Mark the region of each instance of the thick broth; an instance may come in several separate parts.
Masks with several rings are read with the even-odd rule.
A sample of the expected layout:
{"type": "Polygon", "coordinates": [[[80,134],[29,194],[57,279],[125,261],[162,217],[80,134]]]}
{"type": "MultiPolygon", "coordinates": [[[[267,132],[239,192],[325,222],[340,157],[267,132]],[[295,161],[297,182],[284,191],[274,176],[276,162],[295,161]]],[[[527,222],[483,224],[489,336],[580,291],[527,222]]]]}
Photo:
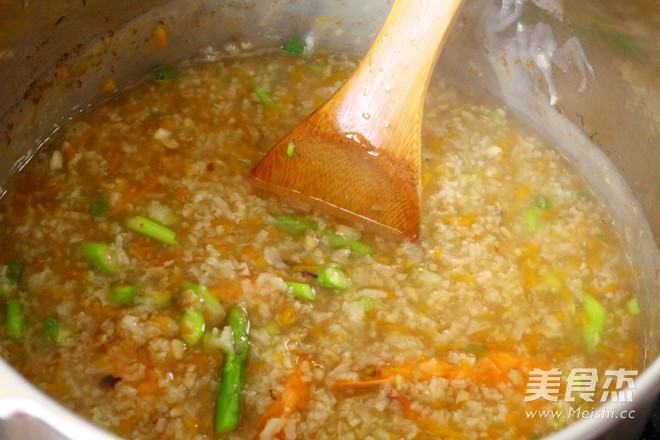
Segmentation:
{"type": "Polygon", "coordinates": [[[578,417],[528,417],[526,410],[588,408],[600,402],[606,371],[641,368],[634,271],[620,244],[611,221],[577,173],[537,136],[510,119],[504,109],[461,93],[440,81],[431,85],[425,110],[423,141],[423,228],[419,245],[393,243],[346,226],[313,211],[298,219],[276,200],[260,198],[251,192],[245,177],[271,145],[322,102],[341,84],[356,64],[352,58],[335,54],[292,55],[277,51],[227,55],[208,50],[203,59],[180,65],[172,78],[161,73],[73,120],[16,180],[0,204],[0,354],[32,382],[70,408],[120,436],[139,439],[212,438],[215,401],[228,340],[222,317],[211,315],[193,284],[202,286],[228,310],[236,304],[247,312],[251,328],[239,426],[227,438],[383,439],[414,438],[534,438],[557,429],[578,417]],[[562,379],[557,401],[545,398],[525,402],[527,378],[533,369],[561,369],[562,379]],[[599,387],[589,403],[576,392],[565,398],[572,368],[597,369],[599,387]],[[166,244],[128,228],[126,220],[139,214],[174,230],[176,244],[166,244]],[[205,336],[195,345],[179,321],[186,310],[201,310],[206,320],[205,336]],[[110,244],[116,271],[85,259],[83,249],[86,242],[110,244]],[[346,290],[324,286],[318,271],[329,266],[345,271],[351,282],[346,290]],[[298,298],[286,281],[304,282],[315,289],[316,299],[298,298]],[[16,308],[25,323],[16,330],[16,308]]]}

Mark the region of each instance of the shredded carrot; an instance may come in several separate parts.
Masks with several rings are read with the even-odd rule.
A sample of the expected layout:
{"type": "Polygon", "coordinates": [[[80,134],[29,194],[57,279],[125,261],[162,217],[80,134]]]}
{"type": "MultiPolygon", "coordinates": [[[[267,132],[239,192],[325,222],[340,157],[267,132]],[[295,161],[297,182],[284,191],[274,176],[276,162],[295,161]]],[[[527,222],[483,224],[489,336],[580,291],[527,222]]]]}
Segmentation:
{"type": "Polygon", "coordinates": [[[328,85],[332,85],[336,83],[336,82],[343,81],[346,75],[346,71],[342,69],[334,73],[329,79],[328,77],[327,83],[328,85]]]}
{"type": "Polygon", "coordinates": [[[103,157],[105,158],[108,163],[108,170],[112,172],[116,171],[119,167],[123,159],[123,154],[119,148],[118,144],[112,144],[105,153],[103,157]]]}
{"type": "MultiPolygon", "coordinates": [[[[478,358],[473,366],[466,362],[455,365],[435,359],[423,358],[417,361],[398,366],[385,365],[379,368],[374,379],[354,382],[346,381],[341,381],[334,384],[333,388],[337,390],[356,390],[376,387],[393,380],[398,376],[408,381],[415,381],[428,380],[435,377],[442,377],[450,380],[457,379],[466,379],[489,386],[495,386],[499,383],[511,383],[509,376],[511,370],[517,370],[521,372],[526,382],[530,371],[536,368],[547,369],[543,363],[532,359],[518,357],[508,352],[494,351],[485,356],[478,358]]],[[[524,392],[524,387],[519,390],[524,392]]]]}
{"type": "Polygon", "coordinates": [[[236,176],[241,175],[241,170],[239,162],[238,162],[234,156],[230,156],[229,160],[229,164],[233,175],[236,176]]]}
{"type": "Polygon", "coordinates": [[[102,83],[100,87],[100,91],[104,93],[110,93],[116,90],[117,88],[115,81],[111,78],[109,78],[102,83]]]}
{"type": "Polygon", "coordinates": [[[469,214],[465,216],[456,216],[446,217],[442,219],[444,224],[450,224],[471,227],[476,221],[476,216],[473,214],[469,214]]]}
{"type": "Polygon", "coordinates": [[[281,324],[286,326],[292,322],[295,316],[295,308],[292,306],[288,306],[283,309],[278,318],[278,319],[281,324]]]}
{"type": "Polygon", "coordinates": [[[237,281],[228,281],[223,283],[214,285],[208,287],[209,292],[218,299],[223,300],[229,298],[238,298],[242,293],[242,289],[240,285],[237,281]]]}
{"type": "Polygon", "coordinates": [[[118,203],[114,209],[115,212],[121,212],[127,204],[131,203],[136,200],[148,193],[154,192],[156,187],[159,182],[159,176],[154,176],[146,181],[144,185],[140,186],[135,185],[129,186],[118,203]]]}
{"type": "MultiPolygon", "coordinates": [[[[63,153],[66,159],[69,160],[77,153],[77,149],[72,145],[70,144],[64,149],[63,153]]],[[[89,133],[88,131],[90,140],[93,134],[90,130],[89,133]]],[[[86,142],[88,141],[83,141],[86,142]]]]}
{"type": "Polygon", "coordinates": [[[462,433],[446,426],[437,424],[431,417],[425,415],[420,411],[413,409],[411,400],[400,396],[388,396],[388,399],[396,401],[400,404],[406,417],[416,422],[417,426],[428,433],[441,438],[447,438],[459,440],[468,440],[468,437],[462,433]]]}
{"type": "Polygon", "coordinates": [[[123,418],[117,428],[117,433],[123,436],[133,431],[138,422],[137,416],[133,415],[128,417],[123,418]]]}
{"type": "Polygon", "coordinates": [[[164,47],[168,46],[169,42],[169,37],[167,32],[163,26],[157,26],[154,30],[152,36],[154,42],[157,47],[164,47]]]}
{"type": "Polygon", "coordinates": [[[197,422],[193,418],[189,417],[185,417],[183,420],[184,425],[187,429],[189,432],[196,433],[199,431],[199,426],[197,422]]]}
{"type": "Polygon", "coordinates": [[[155,320],[156,323],[161,331],[166,332],[169,330],[169,322],[165,316],[158,316],[155,320]]]}
{"type": "Polygon", "coordinates": [[[265,427],[271,419],[280,419],[280,427],[275,438],[281,434],[285,427],[289,417],[294,413],[305,407],[309,399],[310,395],[309,383],[303,380],[303,371],[304,359],[299,359],[296,369],[292,375],[287,378],[284,386],[284,390],[277,399],[266,411],[260,420],[255,438],[257,440],[259,439],[265,427]]]}
{"type": "Polygon", "coordinates": [[[59,80],[63,80],[68,78],[70,74],[70,72],[68,68],[64,68],[57,72],[57,77],[59,80]]]}

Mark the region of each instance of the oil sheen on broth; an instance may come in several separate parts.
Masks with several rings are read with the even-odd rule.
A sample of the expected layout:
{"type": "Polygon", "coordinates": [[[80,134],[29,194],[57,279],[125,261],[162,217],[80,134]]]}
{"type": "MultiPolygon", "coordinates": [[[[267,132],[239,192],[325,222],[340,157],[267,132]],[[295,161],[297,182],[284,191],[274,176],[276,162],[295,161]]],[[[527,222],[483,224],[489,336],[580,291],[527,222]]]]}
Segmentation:
{"type": "Polygon", "coordinates": [[[420,244],[394,243],[338,223],[316,212],[293,212],[273,199],[258,198],[245,179],[268,148],[337,89],[357,63],[343,54],[294,55],[277,50],[230,54],[209,50],[200,59],[154,75],[71,121],[16,180],[0,204],[0,354],[28,379],[68,407],[117,435],[137,439],[213,439],[217,395],[227,352],[236,349],[225,316],[235,306],[249,319],[249,339],[239,425],[224,438],[376,439],[391,438],[537,438],[574,420],[526,417],[526,410],[590,408],[599,403],[606,370],[642,368],[635,275],[609,217],[578,175],[534,133],[516,123],[502,107],[469,96],[440,81],[431,84],[425,109],[423,140],[423,222],[420,244]],[[562,371],[556,402],[546,397],[525,402],[528,375],[533,369],[562,371]],[[575,367],[599,374],[592,404],[577,393],[565,395],[568,376],[575,367]]]}

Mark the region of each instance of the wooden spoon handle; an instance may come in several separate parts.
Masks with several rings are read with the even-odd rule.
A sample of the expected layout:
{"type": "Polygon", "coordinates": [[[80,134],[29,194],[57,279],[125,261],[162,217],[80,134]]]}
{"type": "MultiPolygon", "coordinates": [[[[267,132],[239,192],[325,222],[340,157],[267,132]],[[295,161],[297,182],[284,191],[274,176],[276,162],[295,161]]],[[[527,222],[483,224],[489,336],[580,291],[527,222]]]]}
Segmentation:
{"type": "Polygon", "coordinates": [[[373,146],[396,146],[395,156],[417,154],[406,146],[388,140],[409,136],[419,130],[424,98],[432,72],[449,28],[463,0],[397,0],[393,6],[386,22],[374,44],[354,73],[328,104],[337,107],[326,110],[328,114],[338,115],[336,125],[341,131],[359,133],[366,138],[366,144],[373,146]]]}

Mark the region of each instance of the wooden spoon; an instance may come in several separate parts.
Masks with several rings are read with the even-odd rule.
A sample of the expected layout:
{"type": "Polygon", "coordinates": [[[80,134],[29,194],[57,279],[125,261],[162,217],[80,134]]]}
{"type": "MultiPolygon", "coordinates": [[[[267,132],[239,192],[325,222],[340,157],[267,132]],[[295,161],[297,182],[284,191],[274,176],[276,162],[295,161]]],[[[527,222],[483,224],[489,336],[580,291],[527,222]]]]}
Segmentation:
{"type": "Polygon", "coordinates": [[[430,77],[448,29],[463,0],[397,0],[394,5],[376,41],[351,77],[329,100],[286,135],[271,149],[252,172],[250,179],[256,188],[278,195],[289,201],[300,201],[334,214],[342,219],[363,224],[370,230],[391,237],[417,239],[419,234],[421,193],[421,125],[424,100],[430,77]]]}

